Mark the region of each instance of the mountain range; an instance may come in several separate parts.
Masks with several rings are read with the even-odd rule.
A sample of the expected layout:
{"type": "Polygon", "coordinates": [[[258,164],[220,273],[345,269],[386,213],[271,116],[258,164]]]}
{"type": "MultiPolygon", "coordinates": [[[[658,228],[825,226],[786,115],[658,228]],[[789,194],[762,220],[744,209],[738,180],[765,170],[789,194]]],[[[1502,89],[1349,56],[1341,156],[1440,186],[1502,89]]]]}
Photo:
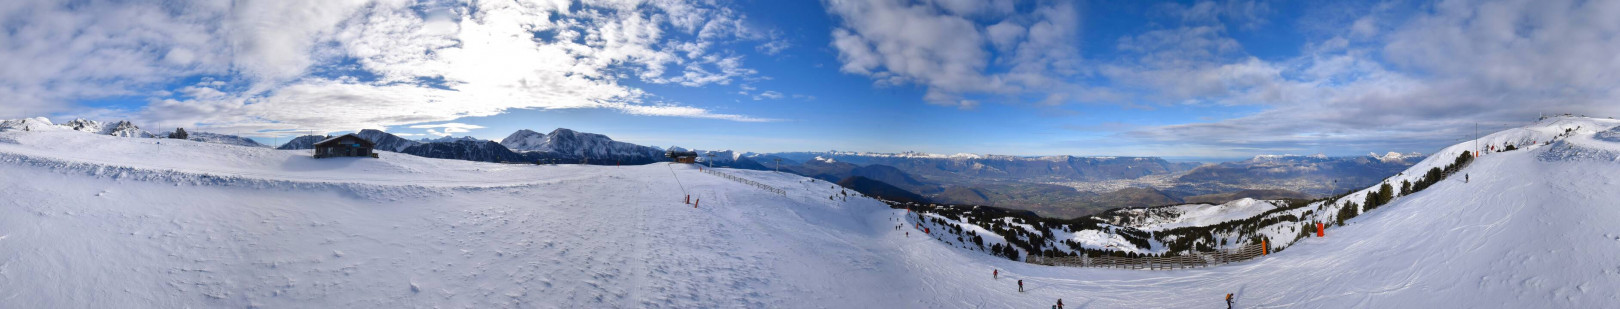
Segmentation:
{"type": "MultiPolygon", "coordinates": [[[[782,171],[842,184],[862,193],[899,200],[982,205],[1034,211],[1042,215],[1064,217],[1082,216],[1120,207],[1140,207],[1195,202],[1216,203],[1243,198],[1274,199],[1325,196],[1350,188],[1360,188],[1397,172],[1426,157],[1418,154],[1391,154],[1347,157],[1307,156],[1260,156],[1247,160],[1209,164],[1170,161],[1154,157],[1018,156],[966,154],[945,155],[921,153],[804,152],[758,153],[724,150],[696,150],[701,164],[728,168],[782,171]]],[[[602,165],[628,165],[666,162],[665,149],[612,140],[605,135],[558,128],[546,134],[528,129],[516,131],[499,142],[468,137],[410,140],[378,129],[359,130],[356,135],[377,143],[377,149],[422,157],[506,163],[578,163],[602,165]]],[[[80,119],[57,125],[42,117],[5,121],[0,129],[60,128],[113,136],[156,137],[127,121],[106,123],[80,119]]],[[[262,146],[250,139],[196,131],[191,140],[247,146],[262,146]]],[[[330,136],[310,135],[295,138],[275,148],[284,150],[313,148],[313,143],[330,136]]],[[[675,151],[688,151],[680,147],[669,147],[675,151]]]]}

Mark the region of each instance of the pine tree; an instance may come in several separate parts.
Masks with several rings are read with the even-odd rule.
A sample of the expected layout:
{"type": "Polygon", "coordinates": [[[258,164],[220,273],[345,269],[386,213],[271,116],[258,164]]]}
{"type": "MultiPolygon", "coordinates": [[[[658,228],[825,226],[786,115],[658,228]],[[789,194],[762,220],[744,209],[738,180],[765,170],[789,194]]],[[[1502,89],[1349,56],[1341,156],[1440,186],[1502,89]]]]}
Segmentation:
{"type": "Polygon", "coordinates": [[[1386,204],[1392,201],[1394,197],[1394,190],[1390,184],[1386,182],[1381,185],[1377,195],[1378,195],[1378,202],[1377,206],[1381,206],[1386,204]]]}

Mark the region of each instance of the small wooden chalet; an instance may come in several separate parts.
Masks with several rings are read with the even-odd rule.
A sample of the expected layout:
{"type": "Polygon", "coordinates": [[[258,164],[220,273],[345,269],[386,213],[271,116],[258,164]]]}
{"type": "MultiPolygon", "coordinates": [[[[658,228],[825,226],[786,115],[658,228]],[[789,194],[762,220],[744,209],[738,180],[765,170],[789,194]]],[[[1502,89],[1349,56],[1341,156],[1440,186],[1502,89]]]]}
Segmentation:
{"type": "Polygon", "coordinates": [[[695,164],[698,154],[694,151],[677,151],[671,150],[667,152],[667,157],[672,158],[676,163],[695,164]]]}
{"type": "Polygon", "coordinates": [[[376,158],[379,156],[373,151],[375,143],[351,133],[345,135],[328,138],[314,143],[315,158],[343,157],[369,157],[376,158]]]}

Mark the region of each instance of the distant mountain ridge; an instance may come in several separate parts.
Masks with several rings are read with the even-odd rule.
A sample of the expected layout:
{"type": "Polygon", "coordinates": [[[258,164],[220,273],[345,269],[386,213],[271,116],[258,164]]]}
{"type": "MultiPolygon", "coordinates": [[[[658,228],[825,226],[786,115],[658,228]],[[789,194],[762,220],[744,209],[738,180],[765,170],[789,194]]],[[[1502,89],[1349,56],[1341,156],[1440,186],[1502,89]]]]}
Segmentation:
{"type": "MultiPolygon", "coordinates": [[[[469,137],[446,137],[435,139],[409,140],[381,130],[367,129],[356,132],[357,136],[378,143],[376,149],[433,158],[494,162],[521,163],[579,163],[603,165],[624,164],[644,164],[667,161],[661,148],[614,141],[605,135],[579,132],[560,127],[548,135],[526,129],[515,132],[503,141],[504,143],[469,137]]],[[[314,143],[330,136],[310,135],[294,138],[276,149],[312,149],[314,143]]]]}
{"type": "Polygon", "coordinates": [[[422,142],[410,140],[379,130],[371,129],[365,129],[356,133],[357,136],[371,141],[377,144],[376,149],[397,152],[401,152],[410,147],[422,144],[422,142]]]}
{"type": "Polygon", "coordinates": [[[972,179],[1006,181],[1037,181],[1050,182],[1073,181],[1096,181],[1118,179],[1132,179],[1147,175],[1177,173],[1196,167],[1198,163],[1175,163],[1156,157],[1097,157],[1055,156],[1027,157],[1023,156],[958,154],[949,156],[914,153],[888,154],[839,152],[787,152],[768,154],[775,156],[801,161],[809,161],[819,158],[860,165],[877,164],[891,166],[928,181],[944,183],[961,183],[963,179],[972,179]]]}
{"type": "Polygon", "coordinates": [[[193,141],[212,143],[232,145],[250,147],[270,147],[267,145],[261,144],[249,138],[232,135],[212,133],[208,132],[190,132],[187,139],[193,141]]]}
{"type": "Polygon", "coordinates": [[[1247,189],[1282,189],[1306,193],[1319,196],[1340,193],[1344,190],[1365,187],[1404,170],[1428,156],[1416,153],[1408,154],[1391,153],[1384,155],[1353,156],[1345,157],[1278,155],[1257,156],[1248,160],[1205,165],[1189,171],[1175,179],[1174,190],[1187,192],[1191,194],[1202,194],[1247,189]]]}
{"type": "MultiPolygon", "coordinates": [[[[1073,216],[1116,207],[1133,207],[1197,201],[1213,203],[1236,198],[1272,199],[1327,195],[1366,185],[1426,157],[1419,154],[1392,153],[1350,157],[1263,155],[1246,160],[1211,164],[1172,162],[1156,157],[1011,156],[1007,155],[844,152],[839,151],[760,153],[726,150],[696,150],[701,164],[742,169],[780,170],[836,183],[858,176],[861,183],[878,182],[938,202],[981,204],[1038,211],[1048,215],[1073,216]]],[[[559,128],[547,133],[524,129],[516,131],[498,142],[469,137],[410,140],[381,130],[365,129],[355,134],[377,143],[377,150],[434,158],[511,163],[625,164],[630,165],[670,161],[662,148],[617,141],[604,135],[559,128]]],[[[82,119],[54,125],[42,117],[4,121],[0,130],[33,129],[64,129],[116,136],[156,137],[128,121],[106,123],[82,119]]],[[[251,139],[196,131],[192,140],[248,146],[258,145],[251,139]]],[[[291,139],[277,149],[309,149],[326,135],[310,135],[291,139]]],[[[670,150],[687,150],[673,145],[670,150]]]]}
{"type": "Polygon", "coordinates": [[[592,160],[607,164],[643,164],[655,162],[666,161],[664,150],[658,147],[644,146],[613,140],[605,135],[581,132],[565,128],[558,128],[547,134],[525,129],[517,131],[502,140],[500,144],[518,152],[537,153],[546,157],[568,160],[592,160]]]}

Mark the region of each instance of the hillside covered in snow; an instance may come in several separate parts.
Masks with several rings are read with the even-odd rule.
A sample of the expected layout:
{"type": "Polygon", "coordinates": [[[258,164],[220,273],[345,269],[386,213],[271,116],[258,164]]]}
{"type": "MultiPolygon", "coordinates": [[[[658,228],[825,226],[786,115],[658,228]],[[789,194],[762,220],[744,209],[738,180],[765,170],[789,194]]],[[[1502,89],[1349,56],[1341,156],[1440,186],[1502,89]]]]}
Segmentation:
{"type": "MultiPolygon", "coordinates": [[[[930,220],[820,180],[784,173],[731,169],[703,172],[693,165],[655,164],[632,166],[500,164],[397,155],[378,158],[311,159],[308,152],[179,140],[123,138],[73,130],[0,130],[0,254],[0,308],[342,307],[623,308],[758,307],[785,308],[1046,308],[1059,298],[1072,308],[1163,307],[1220,307],[1224,294],[1236,293],[1238,307],[1420,308],[1433,307],[1604,307],[1620,302],[1620,210],[1620,134],[1613,120],[1561,117],[1481,137],[1480,145],[1499,146],[1457,168],[1457,174],[1416,190],[1397,190],[1379,207],[1362,209],[1381,186],[1309,203],[1251,200],[1141,210],[1154,216],[1103,224],[1151,233],[1144,253],[1161,252],[1166,231],[1272,216],[1293,216],[1226,239],[1236,243],[1257,235],[1279,240],[1303,234],[1293,230],[1306,222],[1334,222],[1324,238],[1293,238],[1264,258],[1207,268],[1157,271],[1041,266],[990,255],[944,230],[972,230],[986,246],[1034,234],[1052,233],[1053,244],[1119,236],[1089,228],[1057,227],[1016,214],[980,219],[1020,233],[998,234],[962,218],[926,213],[930,220]]],[[[1471,140],[1439,151],[1385,182],[1399,189],[1457,161],[1473,145],[1471,140]]],[[[1136,244],[1123,240],[1092,249],[1136,244]]]]}

